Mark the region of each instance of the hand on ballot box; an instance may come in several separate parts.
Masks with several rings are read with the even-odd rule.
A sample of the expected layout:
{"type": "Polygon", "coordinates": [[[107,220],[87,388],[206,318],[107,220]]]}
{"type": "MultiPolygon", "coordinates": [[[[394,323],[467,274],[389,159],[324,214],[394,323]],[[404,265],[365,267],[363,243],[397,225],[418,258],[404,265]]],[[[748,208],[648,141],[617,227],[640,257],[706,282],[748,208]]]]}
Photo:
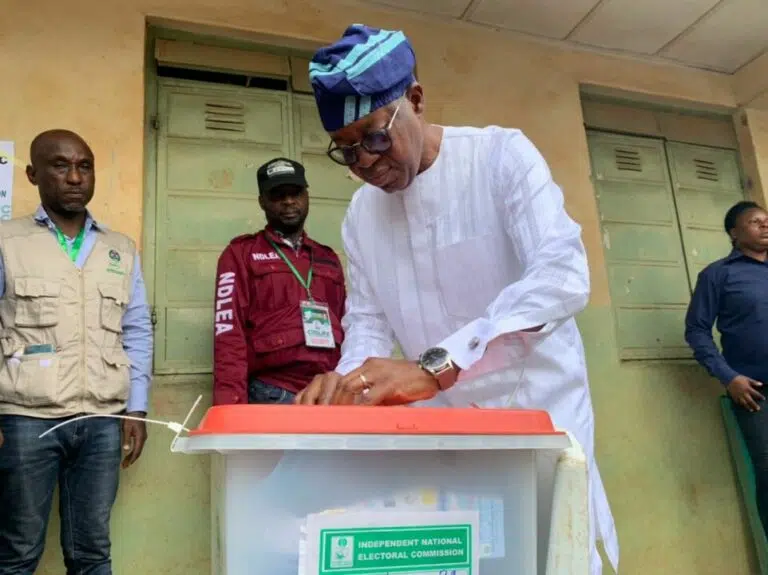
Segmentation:
{"type": "Polygon", "coordinates": [[[329,372],[316,376],[307,388],[297,395],[295,403],[307,405],[402,405],[432,398],[440,391],[436,379],[420,367],[417,362],[390,358],[369,358],[358,368],[343,376],[335,372],[329,372]]]}

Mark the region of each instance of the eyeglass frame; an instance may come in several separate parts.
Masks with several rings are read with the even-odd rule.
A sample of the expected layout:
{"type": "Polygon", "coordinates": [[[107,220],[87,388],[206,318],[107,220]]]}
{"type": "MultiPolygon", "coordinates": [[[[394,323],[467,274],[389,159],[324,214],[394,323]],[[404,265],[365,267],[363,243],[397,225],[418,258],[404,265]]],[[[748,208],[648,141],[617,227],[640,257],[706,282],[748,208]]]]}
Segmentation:
{"type": "Polygon", "coordinates": [[[355,158],[353,162],[349,163],[344,163],[337,160],[332,154],[336,150],[343,150],[347,149],[354,150],[361,148],[371,155],[380,155],[385,153],[391,149],[392,143],[392,139],[390,131],[396,117],[403,102],[401,100],[398,104],[391,118],[385,127],[366,133],[360,141],[354,144],[342,146],[334,145],[333,139],[329,144],[328,149],[326,153],[331,160],[340,165],[347,167],[354,166],[359,160],[359,154],[355,151],[355,158]],[[365,139],[374,134],[381,134],[385,135],[389,143],[386,149],[379,151],[370,151],[364,144],[365,139]]]}

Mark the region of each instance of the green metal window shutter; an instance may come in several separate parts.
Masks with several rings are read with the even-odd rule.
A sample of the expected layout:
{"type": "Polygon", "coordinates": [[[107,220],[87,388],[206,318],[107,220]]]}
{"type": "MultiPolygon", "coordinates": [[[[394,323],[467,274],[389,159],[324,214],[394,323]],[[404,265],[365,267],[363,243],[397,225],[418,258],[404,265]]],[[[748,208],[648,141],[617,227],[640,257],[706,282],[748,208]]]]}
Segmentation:
{"type": "Polygon", "coordinates": [[[592,166],[592,176],[596,190],[605,250],[610,292],[613,305],[620,358],[624,360],[685,358],[692,355],[683,338],[684,317],[689,299],[689,284],[664,146],[662,140],[588,132],[588,141],[592,166]]]}
{"type": "Polygon", "coordinates": [[[260,230],[265,223],[258,199],[256,172],[261,164],[276,156],[290,157],[304,163],[310,187],[310,212],[306,229],[311,237],[335,249],[344,265],[345,261],[341,239],[341,224],[349,201],[359,185],[349,177],[347,169],[332,162],[326,155],[329,139],[322,126],[312,97],[281,92],[214,86],[175,80],[162,80],[159,92],[159,117],[156,216],[156,234],[154,302],[156,315],[155,348],[155,372],[161,374],[210,373],[212,369],[213,300],[216,264],[219,254],[234,236],[260,230]]]}
{"type": "Polygon", "coordinates": [[[692,287],[699,272],[710,263],[727,255],[732,248],[723,228],[723,217],[731,206],[744,198],[737,155],[737,151],[678,143],[667,143],[667,153],[681,230],[682,239],[692,287]]]}
{"type": "Polygon", "coordinates": [[[155,373],[162,374],[209,373],[212,367],[213,300],[216,265],[219,254],[234,236],[259,230],[264,224],[263,214],[259,206],[256,172],[261,164],[277,155],[290,156],[292,151],[291,104],[288,93],[226,87],[202,87],[191,83],[163,80],[159,92],[159,115],[161,119],[158,138],[156,217],[156,267],[154,293],[156,318],[155,335],[155,373]]]}

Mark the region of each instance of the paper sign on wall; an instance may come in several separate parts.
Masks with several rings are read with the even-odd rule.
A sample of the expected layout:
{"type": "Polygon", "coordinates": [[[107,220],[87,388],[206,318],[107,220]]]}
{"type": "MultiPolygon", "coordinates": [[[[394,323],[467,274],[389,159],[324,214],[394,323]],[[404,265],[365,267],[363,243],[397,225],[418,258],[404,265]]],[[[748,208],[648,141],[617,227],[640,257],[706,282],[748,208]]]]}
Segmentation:
{"type": "Polygon", "coordinates": [[[12,216],[12,198],[15,154],[13,141],[0,141],[0,220],[9,220],[12,216]]]}

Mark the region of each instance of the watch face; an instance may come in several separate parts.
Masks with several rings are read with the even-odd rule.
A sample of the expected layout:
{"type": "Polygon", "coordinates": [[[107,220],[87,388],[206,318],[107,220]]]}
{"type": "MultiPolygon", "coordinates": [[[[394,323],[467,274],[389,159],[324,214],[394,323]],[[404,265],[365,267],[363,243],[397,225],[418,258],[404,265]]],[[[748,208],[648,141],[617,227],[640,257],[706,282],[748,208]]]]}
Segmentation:
{"type": "Polygon", "coordinates": [[[447,361],[449,357],[447,350],[440,348],[430,348],[424,351],[420,359],[424,368],[433,370],[442,367],[447,361]]]}

